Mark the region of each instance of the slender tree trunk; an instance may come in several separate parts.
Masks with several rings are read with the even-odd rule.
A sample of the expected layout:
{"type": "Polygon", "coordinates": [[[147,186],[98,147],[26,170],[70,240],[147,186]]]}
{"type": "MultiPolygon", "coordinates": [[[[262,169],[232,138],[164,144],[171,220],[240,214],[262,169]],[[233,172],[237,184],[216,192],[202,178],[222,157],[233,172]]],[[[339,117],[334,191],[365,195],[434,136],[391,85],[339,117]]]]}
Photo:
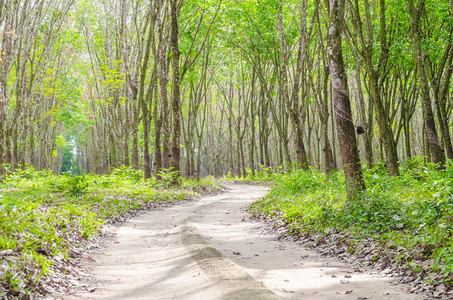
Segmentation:
{"type": "Polygon", "coordinates": [[[172,57],[173,79],[172,109],[173,115],[173,125],[172,148],[172,166],[178,173],[180,170],[180,153],[181,119],[180,89],[180,70],[179,65],[180,53],[178,41],[179,36],[178,19],[178,0],[171,0],[171,37],[172,57]]]}
{"type": "Polygon", "coordinates": [[[14,170],[18,167],[19,161],[19,147],[18,149],[19,143],[19,139],[18,141],[19,134],[18,130],[19,126],[19,124],[15,124],[14,127],[13,131],[14,131],[13,137],[13,141],[14,147],[13,145],[12,163],[11,161],[12,169],[14,170]]]}
{"type": "Polygon", "coordinates": [[[407,115],[407,110],[406,106],[403,101],[403,106],[401,110],[401,116],[403,124],[404,133],[405,149],[406,155],[406,159],[410,159],[411,157],[411,148],[410,135],[409,126],[410,124],[409,119],[407,115]]]}
{"type": "Polygon", "coordinates": [[[451,14],[452,19],[453,17],[453,0],[450,0],[450,4],[451,14]]]}
{"type": "Polygon", "coordinates": [[[321,109],[320,107],[321,115],[321,132],[323,144],[323,150],[322,148],[323,153],[325,166],[325,171],[328,175],[331,171],[336,169],[337,167],[335,160],[333,156],[333,152],[331,146],[328,135],[329,111],[328,106],[329,102],[328,91],[328,74],[329,70],[326,66],[323,76],[323,96],[320,92],[321,109]]]}
{"type": "Polygon", "coordinates": [[[129,154],[129,146],[130,136],[129,132],[127,132],[125,137],[124,146],[124,162],[123,162],[125,166],[129,166],[130,165],[129,154]]]}
{"type": "Polygon", "coordinates": [[[139,104],[137,100],[137,93],[135,93],[132,99],[132,100],[134,104],[133,109],[133,113],[132,126],[133,124],[132,133],[132,163],[134,167],[134,168],[138,170],[140,166],[139,157],[138,135],[139,127],[139,110],[138,106],[139,104]]]}
{"type": "Polygon", "coordinates": [[[162,162],[161,141],[161,121],[159,117],[157,115],[157,106],[155,103],[154,123],[155,129],[154,152],[153,173],[153,174],[156,178],[161,179],[159,173],[159,172],[162,167],[162,162]]]}
{"type": "Polygon", "coordinates": [[[251,140],[250,144],[249,157],[249,164],[253,177],[255,174],[255,149],[256,145],[255,126],[255,120],[256,116],[255,105],[255,72],[252,73],[251,96],[250,110],[251,112],[250,133],[251,140]]]}
{"type": "Polygon", "coordinates": [[[437,110],[436,110],[438,118],[440,124],[439,128],[445,150],[446,155],[449,159],[453,159],[453,147],[450,133],[449,128],[448,114],[446,109],[447,105],[447,101],[448,93],[450,86],[451,78],[453,70],[453,47],[450,47],[450,49],[448,52],[447,67],[446,67],[444,80],[443,81],[441,75],[434,90],[435,101],[437,110]]]}
{"type": "MultiPolygon", "coordinates": [[[[362,85],[360,75],[360,66],[358,65],[356,69],[356,73],[357,91],[357,98],[359,106],[360,118],[361,122],[363,122],[362,126],[365,126],[367,117],[365,111],[366,111],[365,107],[365,103],[362,89],[362,85]]],[[[372,151],[371,142],[369,138],[368,134],[364,134],[363,137],[364,146],[365,152],[365,158],[367,165],[369,169],[372,167],[372,151]]],[[[367,130],[371,131],[373,129],[371,128],[367,128],[367,130]]]]}
{"type": "MultiPolygon", "coordinates": [[[[148,102],[152,102],[154,92],[157,93],[157,75],[155,71],[152,74],[148,91],[145,97],[145,81],[148,68],[149,60],[151,52],[151,46],[154,40],[154,35],[153,26],[150,26],[142,65],[140,67],[140,78],[138,96],[138,101],[141,108],[142,114],[144,137],[144,178],[147,179],[151,178],[151,174],[150,151],[149,147],[150,141],[150,126],[152,116],[150,112],[150,108],[148,106],[148,102]]],[[[154,65],[153,71],[157,69],[157,61],[154,65]]]]}
{"type": "Polygon", "coordinates": [[[161,158],[162,158],[162,168],[167,169],[170,167],[170,156],[171,158],[169,142],[170,136],[169,116],[167,88],[168,78],[167,51],[167,40],[165,36],[163,20],[167,13],[168,9],[167,5],[167,1],[163,1],[165,2],[162,12],[159,13],[158,21],[159,49],[159,70],[160,74],[159,78],[161,101],[161,126],[163,133],[163,138],[162,142],[163,146],[161,158]]]}

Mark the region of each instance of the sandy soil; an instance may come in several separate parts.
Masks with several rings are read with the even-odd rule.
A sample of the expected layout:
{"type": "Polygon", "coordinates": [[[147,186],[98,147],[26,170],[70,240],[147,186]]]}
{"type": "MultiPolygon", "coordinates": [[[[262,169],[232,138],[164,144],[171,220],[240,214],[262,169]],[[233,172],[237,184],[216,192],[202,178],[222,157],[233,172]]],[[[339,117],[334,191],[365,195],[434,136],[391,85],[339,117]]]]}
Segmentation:
{"type": "Polygon", "coordinates": [[[355,272],[358,267],[344,264],[333,258],[327,258],[295,242],[276,240],[277,235],[266,231],[260,223],[250,221],[244,210],[246,206],[265,194],[265,188],[246,185],[230,185],[226,193],[171,207],[164,210],[147,212],[118,227],[111,226],[107,229],[112,238],[100,249],[90,254],[95,260],[84,265],[91,275],[90,292],[82,291],[63,299],[278,299],[282,298],[295,299],[419,299],[414,295],[402,293],[402,286],[392,286],[390,279],[381,276],[355,272]]]}

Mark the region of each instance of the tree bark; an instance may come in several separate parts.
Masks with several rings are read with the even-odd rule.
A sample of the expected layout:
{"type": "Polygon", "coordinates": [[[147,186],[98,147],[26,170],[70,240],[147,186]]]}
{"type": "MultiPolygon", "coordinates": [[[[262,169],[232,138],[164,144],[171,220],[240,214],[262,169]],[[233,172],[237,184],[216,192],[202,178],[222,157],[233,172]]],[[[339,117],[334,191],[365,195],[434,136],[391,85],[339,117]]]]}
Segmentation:
{"type": "Polygon", "coordinates": [[[334,111],[338,138],[346,182],[347,196],[349,198],[356,196],[359,192],[365,190],[365,185],[362,172],[355,133],[355,128],[353,123],[347,81],[344,65],[341,42],[342,24],[345,0],[329,0],[328,4],[330,4],[329,11],[330,26],[328,33],[328,46],[327,46],[330,65],[329,64],[333,93],[334,111]]]}
{"type": "Polygon", "coordinates": [[[321,109],[320,107],[321,121],[321,133],[323,144],[323,150],[322,148],[324,158],[324,162],[325,166],[324,166],[326,174],[328,174],[337,168],[335,160],[333,156],[332,148],[329,140],[328,133],[329,113],[328,104],[329,106],[328,87],[328,73],[329,71],[327,67],[325,67],[323,78],[323,96],[320,92],[321,109]]]}
{"type": "Polygon", "coordinates": [[[178,0],[171,0],[171,36],[172,58],[173,86],[172,101],[173,123],[172,148],[172,166],[179,175],[180,167],[180,147],[181,125],[181,115],[180,92],[180,69],[179,67],[180,53],[178,41],[179,36],[178,19],[178,0]]]}
{"type": "Polygon", "coordinates": [[[170,167],[170,156],[171,158],[169,142],[170,136],[168,101],[167,89],[168,79],[167,51],[167,39],[164,34],[164,18],[168,10],[167,5],[167,0],[164,0],[165,3],[161,13],[159,13],[158,22],[159,48],[159,58],[160,74],[159,78],[161,101],[161,128],[163,132],[162,149],[162,168],[167,169],[170,167]]]}
{"type": "MultiPolygon", "coordinates": [[[[360,76],[360,66],[358,65],[356,69],[356,73],[357,91],[357,98],[359,106],[360,118],[361,122],[363,122],[362,126],[367,123],[367,117],[365,111],[366,111],[365,106],[365,102],[362,89],[362,84],[360,76]]],[[[373,154],[371,144],[371,140],[369,135],[364,133],[363,137],[365,153],[365,158],[367,165],[369,169],[372,167],[373,158],[373,154]]],[[[369,128],[368,127],[367,131],[370,130],[371,131],[373,129],[369,128]]]]}

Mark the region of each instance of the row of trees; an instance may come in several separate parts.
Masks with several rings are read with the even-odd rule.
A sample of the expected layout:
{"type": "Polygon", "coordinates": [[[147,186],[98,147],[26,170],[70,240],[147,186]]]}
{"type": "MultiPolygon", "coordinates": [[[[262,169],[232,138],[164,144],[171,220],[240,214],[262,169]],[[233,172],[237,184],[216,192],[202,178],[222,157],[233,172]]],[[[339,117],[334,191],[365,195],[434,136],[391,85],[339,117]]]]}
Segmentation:
{"type": "Polygon", "coordinates": [[[27,164],[43,169],[51,169],[58,170],[62,153],[58,153],[59,149],[63,147],[65,125],[70,124],[75,116],[72,112],[74,101],[78,99],[77,90],[70,88],[77,79],[71,71],[73,45],[71,41],[72,27],[67,15],[74,4],[74,0],[61,0],[57,1],[45,0],[8,0],[0,2],[0,51],[1,55],[0,68],[0,162],[9,164],[14,168],[27,164]]]}
{"type": "Polygon", "coordinates": [[[145,177],[150,177],[152,169],[156,175],[158,170],[172,168],[179,172],[180,165],[182,118],[181,93],[181,82],[193,68],[204,52],[216,14],[209,15],[208,8],[200,8],[198,2],[183,4],[177,1],[127,1],[104,1],[86,2],[78,19],[83,35],[90,66],[89,77],[86,82],[88,114],[95,124],[89,128],[84,140],[80,144],[84,168],[91,172],[106,172],[120,165],[131,165],[137,168],[144,167],[145,177]],[[181,35],[187,36],[181,42],[185,50],[181,56],[180,47],[181,35]],[[180,34],[180,26],[184,30],[180,34]]]}
{"type": "Polygon", "coordinates": [[[452,134],[452,116],[453,104],[451,77],[453,69],[452,20],[452,3],[438,0],[323,0],[276,0],[244,1],[154,0],[38,1],[0,1],[2,63],[0,77],[0,158],[15,167],[21,164],[58,170],[66,141],[72,140],[76,145],[80,166],[87,172],[105,173],[122,164],[144,169],[146,178],[171,167],[187,176],[223,175],[228,174],[242,176],[262,168],[284,166],[296,163],[301,167],[324,168],[327,173],[342,163],[347,174],[349,194],[364,188],[359,161],[364,161],[368,167],[377,162],[384,161],[390,174],[397,177],[400,162],[415,155],[425,155],[429,161],[444,165],[446,157],[453,159],[452,134]]]}

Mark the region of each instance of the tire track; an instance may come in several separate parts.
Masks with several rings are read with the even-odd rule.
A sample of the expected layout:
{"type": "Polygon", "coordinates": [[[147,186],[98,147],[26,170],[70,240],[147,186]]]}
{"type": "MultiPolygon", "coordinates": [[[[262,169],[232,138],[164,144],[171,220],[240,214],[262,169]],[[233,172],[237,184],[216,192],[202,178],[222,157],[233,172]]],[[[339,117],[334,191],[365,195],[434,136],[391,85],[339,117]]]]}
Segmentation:
{"type": "Polygon", "coordinates": [[[242,268],[228,259],[219,251],[215,248],[209,245],[203,237],[198,233],[196,227],[185,225],[181,232],[183,244],[200,267],[211,279],[221,285],[222,289],[225,293],[224,299],[261,299],[265,300],[269,299],[279,299],[275,294],[266,288],[262,283],[257,281],[242,268]]]}

